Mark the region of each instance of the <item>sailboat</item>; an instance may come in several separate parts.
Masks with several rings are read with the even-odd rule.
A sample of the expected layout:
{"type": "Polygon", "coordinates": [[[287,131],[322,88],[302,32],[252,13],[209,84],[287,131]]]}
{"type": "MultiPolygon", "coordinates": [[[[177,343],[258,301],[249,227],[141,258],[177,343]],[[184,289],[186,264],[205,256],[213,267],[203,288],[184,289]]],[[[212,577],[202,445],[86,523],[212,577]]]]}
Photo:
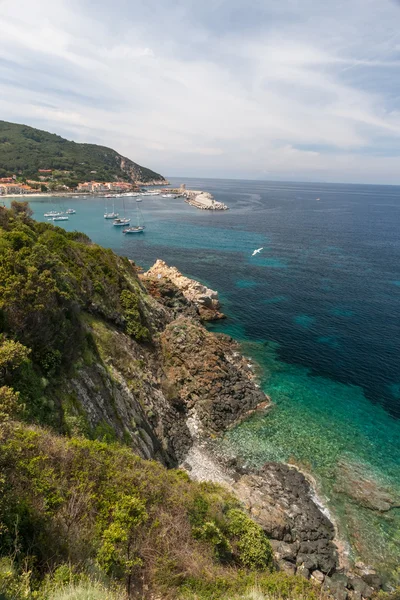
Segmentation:
{"type": "Polygon", "coordinates": [[[129,225],[130,221],[130,218],[126,218],[125,213],[125,203],[123,200],[124,217],[122,218],[116,218],[113,222],[113,226],[119,227],[127,225],[129,225]]]}
{"type": "Polygon", "coordinates": [[[107,207],[107,203],[106,205],[104,217],[106,219],[115,219],[119,217],[119,213],[116,213],[115,210],[115,202],[113,202],[113,210],[112,212],[108,212],[107,207]]]}
{"type": "Polygon", "coordinates": [[[140,204],[141,200],[137,200],[137,211],[136,209],[137,217],[137,225],[135,226],[129,227],[123,230],[123,233],[126,234],[143,233],[145,228],[145,227],[142,223],[142,217],[141,212],[139,206],[139,202],[140,204]]]}

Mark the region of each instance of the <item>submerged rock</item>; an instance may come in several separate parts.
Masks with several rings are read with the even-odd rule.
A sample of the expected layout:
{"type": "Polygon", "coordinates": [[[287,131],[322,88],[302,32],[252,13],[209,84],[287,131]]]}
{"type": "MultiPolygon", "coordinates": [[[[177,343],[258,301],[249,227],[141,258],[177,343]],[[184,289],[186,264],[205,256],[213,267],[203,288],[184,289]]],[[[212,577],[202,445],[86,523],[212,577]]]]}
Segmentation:
{"type": "Polygon", "coordinates": [[[358,463],[341,460],[338,464],[336,471],[336,476],[335,491],[339,493],[345,494],[362,506],[380,512],[387,512],[393,508],[400,508],[400,496],[395,491],[376,480],[371,472],[366,470],[364,466],[358,463]]]}

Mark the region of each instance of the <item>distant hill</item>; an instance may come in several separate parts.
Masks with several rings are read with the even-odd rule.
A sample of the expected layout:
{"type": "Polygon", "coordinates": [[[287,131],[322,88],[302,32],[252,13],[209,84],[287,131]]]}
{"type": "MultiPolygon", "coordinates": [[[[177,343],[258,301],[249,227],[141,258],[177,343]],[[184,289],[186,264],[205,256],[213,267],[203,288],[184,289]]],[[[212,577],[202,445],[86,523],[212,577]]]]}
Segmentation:
{"type": "Polygon", "coordinates": [[[120,180],[148,182],[152,180],[165,180],[161,175],[145,167],[139,165],[110,148],[93,144],[79,143],[67,140],[58,135],[24,125],[0,121],[0,177],[16,174],[26,178],[36,178],[39,169],[50,169],[58,171],[69,171],[65,175],[72,181],[81,182],[89,180],[106,181],[120,180]]]}

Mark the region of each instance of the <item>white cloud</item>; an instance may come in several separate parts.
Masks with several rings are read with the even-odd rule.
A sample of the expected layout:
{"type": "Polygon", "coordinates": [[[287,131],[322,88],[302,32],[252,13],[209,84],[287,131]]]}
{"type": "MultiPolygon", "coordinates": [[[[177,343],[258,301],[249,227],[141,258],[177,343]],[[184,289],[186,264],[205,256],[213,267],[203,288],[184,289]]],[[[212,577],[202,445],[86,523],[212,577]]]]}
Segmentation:
{"type": "Polygon", "coordinates": [[[400,10],[388,0],[341,0],[331,5],[305,0],[300,4],[284,0],[278,5],[272,0],[257,1],[250,5],[243,0],[196,1],[117,0],[113,3],[70,0],[12,0],[3,0],[0,21],[0,110],[3,119],[29,123],[81,141],[92,141],[111,146],[140,162],[166,174],[260,177],[269,176],[330,180],[400,182],[398,163],[400,131],[399,88],[394,75],[400,62],[399,41],[396,26],[400,10]]]}

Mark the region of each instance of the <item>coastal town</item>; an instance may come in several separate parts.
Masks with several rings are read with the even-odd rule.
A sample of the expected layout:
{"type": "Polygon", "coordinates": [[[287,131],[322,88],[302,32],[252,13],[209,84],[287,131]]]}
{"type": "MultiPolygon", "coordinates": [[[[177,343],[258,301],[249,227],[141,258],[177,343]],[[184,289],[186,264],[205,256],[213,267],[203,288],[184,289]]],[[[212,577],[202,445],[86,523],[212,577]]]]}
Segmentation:
{"type": "Polygon", "coordinates": [[[56,196],[83,196],[90,195],[114,197],[121,195],[138,194],[142,192],[146,193],[148,186],[153,188],[152,195],[160,195],[165,198],[173,198],[182,197],[185,202],[201,210],[222,211],[228,210],[228,206],[221,202],[216,201],[211,193],[200,190],[189,190],[184,183],[178,188],[166,188],[154,189],[158,185],[168,185],[168,180],[145,182],[137,181],[133,182],[121,181],[103,182],[94,180],[78,183],[74,187],[58,182],[54,176],[56,172],[50,169],[38,169],[37,179],[21,179],[14,175],[7,177],[0,178],[0,197],[8,197],[24,195],[37,196],[51,195],[56,196]]]}
{"type": "MultiPolygon", "coordinates": [[[[38,173],[36,179],[23,179],[14,175],[0,178],[0,196],[10,195],[43,194],[49,193],[66,194],[103,194],[112,192],[117,193],[121,193],[133,191],[139,191],[141,186],[145,184],[141,182],[113,181],[105,182],[93,180],[69,186],[57,180],[58,171],[47,169],[38,169],[38,173]]],[[[169,183],[164,181],[153,181],[144,185],[155,185],[169,183]]],[[[62,173],[67,176],[68,172],[62,173]]]]}

